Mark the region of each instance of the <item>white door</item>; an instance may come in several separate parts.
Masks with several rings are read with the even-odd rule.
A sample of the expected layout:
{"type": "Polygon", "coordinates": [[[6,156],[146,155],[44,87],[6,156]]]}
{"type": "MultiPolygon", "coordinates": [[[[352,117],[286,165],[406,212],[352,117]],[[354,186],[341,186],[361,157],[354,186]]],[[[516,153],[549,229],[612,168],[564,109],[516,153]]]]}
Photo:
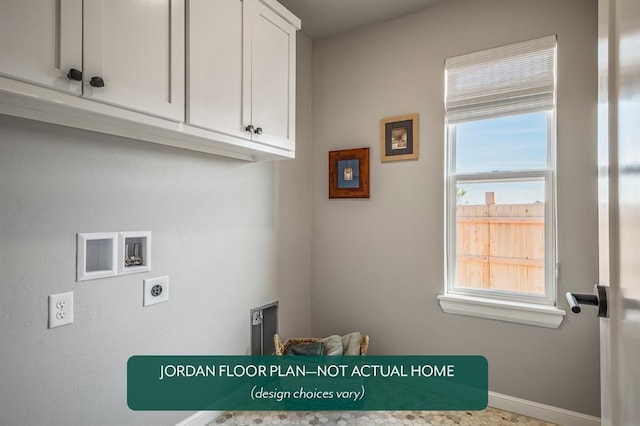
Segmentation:
{"type": "Polygon", "coordinates": [[[210,129],[238,137],[251,138],[251,134],[245,131],[242,121],[242,0],[189,0],[188,72],[187,87],[188,87],[187,122],[193,125],[210,129]]]}
{"type": "Polygon", "coordinates": [[[84,0],[84,26],[83,30],[84,78],[83,96],[96,100],[178,121],[184,121],[184,0],[84,0]]]}
{"type": "Polygon", "coordinates": [[[243,80],[244,88],[243,97],[243,121],[246,126],[251,125],[255,127],[253,140],[262,143],[292,150],[295,144],[295,76],[296,56],[295,44],[296,28],[258,0],[245,0],[244,57],[245,62],[243,80]]]}
{"type": "Polygon", "coordinates": [[[81,83],[67,77],[68,71],[75,68],[74,78],[81,78],[78,73],[82,71],[82,0],[1,0],[0,5],[0,66],[0,75],[79,95],[81,91],[81,83]]]}
{"type": "Polygon", "coordinates": [[[640,2],[636,0],[600,0],[599,14],[600,26],[599,49],[600,74],[599,125],[599,159],[600,183],[599,187],[601,232],[600,237],[600,282],[610,287],[609,308],[610,319],[601,319],[601,365],[602,425],[640,425],[640,284],[640,44],[640,2]]]}

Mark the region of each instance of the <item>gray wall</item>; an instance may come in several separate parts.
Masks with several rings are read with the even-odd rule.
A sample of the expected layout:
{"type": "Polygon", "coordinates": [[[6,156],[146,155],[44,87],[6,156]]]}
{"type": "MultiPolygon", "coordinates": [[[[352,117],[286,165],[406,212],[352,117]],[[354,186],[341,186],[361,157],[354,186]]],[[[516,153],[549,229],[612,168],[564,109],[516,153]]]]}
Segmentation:
{"type": "Polygon", "coordinates": [[[281,333],[288,335],[308,335],[310,331],[310,200],[309,188],[310,136],[310,79],[311,41],[301,34],[298,45],[298,158],[294,161],[254,164],[0,115],[0,425],[78,425],[173,424],[189,416],[190,412],[133,412],[126,405],[126,361],[135,354],[246,354],[249,350],[249,309],[279,299],[281,333]],[[75,283],[76,232],[147,230],[153,231],[153,272],[75,283]],[[75,323],[59,328],[47,330],[47,295],[72,290],[75,297],[75,323]],[[166,274],[170,276],[170,302],[142,308],[142,279],[166,274]]]}
{"type": "Polygon", "coordinates": [[[579,316],[569,315],[558,330],[442,313],[436,299],[444,288],[444,187],[443,70],[444,58],[551,34],[558,34],[558,235],[560,274],[558,294],[561,308],[567,307],[562,295],[568,290],[590,292],[598,277],[596,158],[597,44],[597,0],[452,0],[402,18],[315,42],[313,47],[312,268],[312,330],[315,336],[360,329],[371,335],[370,351],[374,354],[483,354],[489,359],[490,390],[593,415],[599,415],[599,364],[598,321],[590,310],[579,316]],[[367,200],[329,200],[327,196],[327,154],[328,150],[371,146],[371,198],[367,200]],[[420,113],[420,160],[380,164],[379,119],[414,112],[420,113]]]}
{"type": "Polygon", "coordinates": [[[558,137],[559,295],[568,290],[588,292],[597,279],[595,108],[596,98],[596,0],[452,0],[417,14],[313,43],[313,77],[311,40],[298,34],[297,160],[252,164],[124,139],[0,116],[0,382],[0,424],[172,424],[188,416],[188,412],[131,412],[126,406],[126,359],[133,354],[240,354],[249,352],[248,309],[276,299],[280,301],[280,332],[285,336],[364,331],[371,335],[371,354],[484,354],[490,361],[490,387],[493,391],[595,415],[599,413],[598,350],[597,323],[590,313],[567,317],[558,331],[442,313],[435,298],[443,289],[443,64],[446,57],[557,32],[559,47],[558,137]],[[81,283],[75,283],[75,234],[82,231],[153,230],[154,272],[81,283]],[[372,199],[368,200],[327,200],[327,150],[371,146],[372,199]],[[421,157],[418,161],[380,164],[378,119],[411,112],[420,113],[421,157]],[[47,294],[75,291],[75,324],[47,331],[47,294]],[[142,279],[165,274],[171,276],[171,301],[142,309],[142,279]],[[137,191],[119,189],[137,180],[137,191]]]}

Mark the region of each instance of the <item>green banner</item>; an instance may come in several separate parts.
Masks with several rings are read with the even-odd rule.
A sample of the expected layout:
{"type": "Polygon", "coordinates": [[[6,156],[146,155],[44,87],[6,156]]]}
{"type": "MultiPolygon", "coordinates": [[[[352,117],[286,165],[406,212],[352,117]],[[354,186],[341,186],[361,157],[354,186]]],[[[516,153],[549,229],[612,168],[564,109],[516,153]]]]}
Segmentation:
{"type": "Polygon", "coordinates": [[[268,411],[291,410],[297,411],[350,410],[483,410],[488,404],[488,366],[486,358],[479,356],[283,356],[133,356],[127,362],[127,405],[134,410],[227,410],[268,411]]]}

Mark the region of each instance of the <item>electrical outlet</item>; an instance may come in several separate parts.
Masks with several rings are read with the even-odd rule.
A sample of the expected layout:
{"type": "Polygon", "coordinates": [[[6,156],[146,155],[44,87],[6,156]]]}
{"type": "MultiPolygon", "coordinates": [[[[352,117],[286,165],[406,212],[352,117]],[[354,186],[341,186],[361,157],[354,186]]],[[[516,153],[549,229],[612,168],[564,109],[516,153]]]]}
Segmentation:
{"type": "Polygon", "coordinates": [[[73,309],[73,292],[68,292],[51,295],[48,297],[49,313],[49,319],[48,328],[53,328],[72,323],[74,318],[73,309]]]}
{"type": "Polygon", "coordinates": [[[143,306],[147,306],[163,302],[167,302],[169,299],[169,276],[163,276],[144,280],[144,285],[143,306]]]}

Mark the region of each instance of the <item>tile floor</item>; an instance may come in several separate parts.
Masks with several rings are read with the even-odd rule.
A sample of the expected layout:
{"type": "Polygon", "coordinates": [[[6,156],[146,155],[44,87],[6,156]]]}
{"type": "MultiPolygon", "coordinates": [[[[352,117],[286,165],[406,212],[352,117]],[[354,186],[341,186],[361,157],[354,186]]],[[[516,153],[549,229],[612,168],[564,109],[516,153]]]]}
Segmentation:
{"type": "Polygon", "coordinates": [[[228,425],[238,426],[261,425],[309,425],[332,426],[403,425],[434,425],[499,426],[519,425],[524,426],[554,426],[554,424],[509,412],[489,407],[482,411],[405,411],[333,412],[229,412],[222,415],[207,426],[228,425]]]}

